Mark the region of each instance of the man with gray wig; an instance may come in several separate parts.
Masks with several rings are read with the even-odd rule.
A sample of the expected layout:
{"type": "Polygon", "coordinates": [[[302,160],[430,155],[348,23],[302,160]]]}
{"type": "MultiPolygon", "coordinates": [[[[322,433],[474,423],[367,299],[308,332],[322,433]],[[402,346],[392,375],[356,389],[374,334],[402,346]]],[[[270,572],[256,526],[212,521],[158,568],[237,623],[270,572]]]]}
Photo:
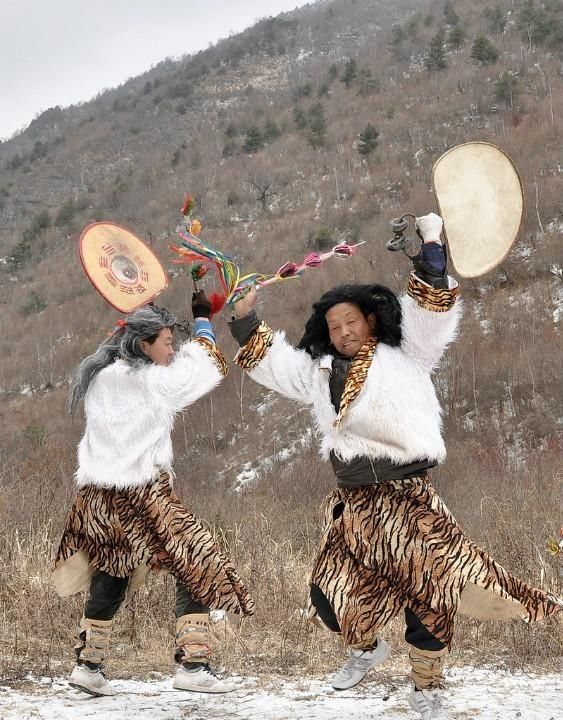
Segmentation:
{"type": "Polygon", "coordinates": [[[103,673],[103,662],[109,645],[112,622],[127,593],[136,590],[150,569],[168,571],[176,577],[176,660],[179,664],[174,680],[175,689],[217,693],[233,691],[236,684],[218,678],[209,666],[212,644],[209,632],[209,608],[247,615],[252,614],[254,604],[230,560],[222,552],[201,520],[183,507],[172,488],[172,451],[171,432],[175,415],[216,387],[227,373],[226,361],[216,346],[211,321],[211,303],[202,291],[193,295],[192,310],[195,320],[195,337],[181,344],[176,352],[173,345],[174,316],[163,308],[147,305],[119,320],[113,334],[79,365],[73,380],[70,396],[71,413],[83,398],[87,425],[78,448],[77,495],[70,511],[55,559],[54,581],[59,595],[66,596],[90,587],[75,653],[78,659],[69,681],[73,687],[95,696],[115,694],[103,673]]]}

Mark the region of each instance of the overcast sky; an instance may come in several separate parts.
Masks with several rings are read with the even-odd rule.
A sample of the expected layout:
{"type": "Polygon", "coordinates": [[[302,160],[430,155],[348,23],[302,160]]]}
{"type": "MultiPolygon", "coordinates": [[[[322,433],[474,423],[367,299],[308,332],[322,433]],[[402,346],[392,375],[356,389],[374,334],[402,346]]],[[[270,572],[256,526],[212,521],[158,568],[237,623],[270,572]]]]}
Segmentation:
{"type": "Polygon", "coordinates": [[[114,87],[130,77],[140,74],[167,57],[177,57],[206,48],[209,44],[252,25],[259,18],[278,14],[307,4],[306,0],[0,0],[0,140],[22,129],[40,112],[56,105],[65,106],[89,99],[105,88],[114,87]]]}

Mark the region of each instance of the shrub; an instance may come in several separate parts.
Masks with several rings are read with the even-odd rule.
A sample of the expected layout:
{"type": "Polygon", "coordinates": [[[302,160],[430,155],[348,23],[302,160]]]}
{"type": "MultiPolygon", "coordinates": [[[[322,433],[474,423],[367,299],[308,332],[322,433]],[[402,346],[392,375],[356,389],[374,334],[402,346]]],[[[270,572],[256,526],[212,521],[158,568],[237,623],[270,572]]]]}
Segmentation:
{"type": "Polygon", "coordinates": [[[46,300],[35,291],[31,291],[27,300],[23,304],[19,306],[18,310],[22,315],[26,316],[39,314],[41,312],[46,308],[48,304],[46,300]]]}
{"type": "Polygon", "coordinates": [[[252,154],[260,151],[264,145],[264,138],[258,127],[251,125],[246,132],[243,147],[243,151],[248,154],[252,154]]]}

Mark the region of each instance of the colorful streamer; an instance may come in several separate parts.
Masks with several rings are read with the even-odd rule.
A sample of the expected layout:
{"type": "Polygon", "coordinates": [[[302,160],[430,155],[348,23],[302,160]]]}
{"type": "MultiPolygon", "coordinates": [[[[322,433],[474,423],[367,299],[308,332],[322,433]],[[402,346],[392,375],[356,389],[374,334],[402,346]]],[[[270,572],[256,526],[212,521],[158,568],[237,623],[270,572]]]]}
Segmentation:
{"type": "Polygon", "coordinates": [[[195,204],[193,197],[188,195],[181,210],[184,216],[184,224],[177,230],[181,241],[179,246],[170,247],[180,257],[172,262],[179,264],[193,264],[192,277],[202,277],[206,274],[202,269],[202,263],[214,268],[222,288],[227,303],[231,304],[244,297],[253,285],[265,286],[299,277],[308,269],[320,267],[325,261],[333,257],[342,258],[350,257],[363,242],[352,245],[344,243],[336,245],[332,250],[324,253],[310,252],[301,263],[287,262],[273,274],[250,273],[242,276],[239,268],[230,257],[208,245],[199,236],[201,229],[201,221],[190,218],[195,204]]]}

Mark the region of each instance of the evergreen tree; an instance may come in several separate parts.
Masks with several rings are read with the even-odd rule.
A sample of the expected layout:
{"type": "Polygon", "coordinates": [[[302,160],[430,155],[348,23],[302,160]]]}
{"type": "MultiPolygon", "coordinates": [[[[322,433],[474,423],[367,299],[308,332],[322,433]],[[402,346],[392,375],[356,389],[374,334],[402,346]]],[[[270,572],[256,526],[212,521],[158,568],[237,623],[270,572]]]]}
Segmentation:
{"type": "Polygon", "coordinates": [[[263,138],[265,143],[271,142],[281,136],[281,132],[279,128],[275,122],[271,120],[267,120],[265,125],[263,133],[263,138]]]}
{"type": "Polygon", "coordinates": [[[35,239],[45,230],[50,226],[51,222],[49,212],[45,209],[40,212],[34,217],[30,226],[24,230],[21,240],[15,246],[7,259],[7,263],[10,268],[14,270],[23,268],[30,259],[32,254],[32,246],[35,239]]]}
{"type": "Polygon", "coordinates": [[[499,55],[498,51],[491,41],[485,35],[479,35],[473,43],[470,56],[474,61],[479,63],[482,65],[494,64],[498,59],[499,55]]]}
{"type": "Polygon", "coordinates": [[[323,106],[319,103],[310,108],[308,115],[308,138],[309,142],[313,148],[319,148],[325,145],[327,125],[323,106]]]}
{"type": "Polygon", "coordinates": [[[75,215],[76,211],[75,203],[73,198],[70,198],[60,209],[56,216],[54,223],[55,227],[61,227],[69,225],[72,221],[75,215]]]}
{"type": "Polygon", "coordinates": [[[444,13],[446,20],[449,25],[454,26],[459,22],[459,17],[455,11],[452,4],[451,0],[446,0],[444,7],[444,13]]]}
{"type": "Polygon", "coordinates": [[[420,28],[421,22],[421,17],[419,13],[417,13],[408,20],[406,24],[406,33],[409,38],[414,41],[417,39],[420,28]]]}
{"type": "Polygon", "coordinates": [[[514,110],[515,103],[520,91],[520,83],[516,72],[511,71],[503,72],[495,84],[495,95],[498,100],[504,102],[507,108],[514,110]]]}
{"type": "Polygon", "coordinates": [[[457,53],[465,43],[466,34],[462,26],[458,23],[451,29],[448,35],[448,43],[457,53]]]}
{"type": "Polygon", "coordinates": [[[357,75],[357,63],[355,59],[351,58],[346,62],[344,71],[341,79],[345,84],[348,90],[355,79],[357,75]]]}
{"type": "Polygon", "coordinates": [[[445,56],[445,51],[444,47],[445,39],[445,30],[440,28],[431,41],[428,53],[425,59],[425,65],[428,71],[437,71],[447,69],[447,62],[445,56]]]}
{"type": "Polygon", "coordinates": [[[563,23],[561,20],[557,20],[554,24],[550,35],[548,40],[548,44],[551,49],[556,50],[560,49],[563,45],[563,23]]]}
{"type": "Polygon", "coordinates": [[[303,110],[300,106],[295,106],[293,109],[293,116],[297,129],[302,130],[307,126],[307,119],[305,114],[303,110]]]}
{"type": "Polygon", "coordinates": [[[490,32],[495,34],[497,38],[503,33],[506,26],[507,16],[498,5],[494,8],[485,8],[484,14],[488,21],[490,32]]]}
{"type": "Polygon", "coordinates": [[[24,315],[38,314],[46,308],[48,304],[46,300],[35,291],[31,291],[26,302],[18,307],[18,312],[24,315]]]}
{"type": "Polygon", "coordinates": [[[222,157],[225,158],[232,157],[236,153],[237,149],[236,143],[232,139],[228,139],[226,143],[222,146],[222,157]]]}
{"type": "Polygon", "coordinates": [[[294,102],[298,102],[303,99],[311,96],[313,88],[312,87],[312,83],[308,82],[301,85],[294,89],[293,94],[293,98],[294,102]]]}
{"type": "Polygon", "coordinates": [[[406,35],[401,25],[399,24],[394,24],[391,29],[391,46],[397,46],[402,44],[406,38],[406,35]]]}
{"type": "Polygon", "coordinates": [[[372,125],[369,123],[360,133],[357,148],[359,154],[365,157],[369,156],[378,145],[379,131],[372,125]]]}
{"type": "Polygon", "coordinates": [[[406,35],[401,25],[396,24],[392,26],[391,33],[391,48],[395,58],[399,61],[405,61],[408,57],[408,53],[404,48],[403,44],[406,39],[406,35]]]}
{"type": "Polygon", "coordinates": [[[328,82],[331,83],[338,77],[338,67],[337,65],[333,63],[328,69],[328,82]]]}
{"type": "Polygon", "coordinates": [[[264,145],[264,140],[261,132],[254,124],[246,130],[243,147],[243,151],[248,154],[256,153],[262,149],[264,145]]]}
{"type": "Polygon", "coordinates": [[[370,93],[378,91],[380,88],[380,84],[378,79],[373,77],[370,69],[366,67],[360,69],[358,76],[358,94],[364,96],[369,95],[370,93]]]}
{"type": "Polygon", "coordinates": [[[554,19],[544,8],[535,8],[532,2],[528,1],[523,5],[518,14],[516,24],[521,33],[522,38],[528,42],[530,46],[539,45],[545,41],[551,32],[554,19]]]}

